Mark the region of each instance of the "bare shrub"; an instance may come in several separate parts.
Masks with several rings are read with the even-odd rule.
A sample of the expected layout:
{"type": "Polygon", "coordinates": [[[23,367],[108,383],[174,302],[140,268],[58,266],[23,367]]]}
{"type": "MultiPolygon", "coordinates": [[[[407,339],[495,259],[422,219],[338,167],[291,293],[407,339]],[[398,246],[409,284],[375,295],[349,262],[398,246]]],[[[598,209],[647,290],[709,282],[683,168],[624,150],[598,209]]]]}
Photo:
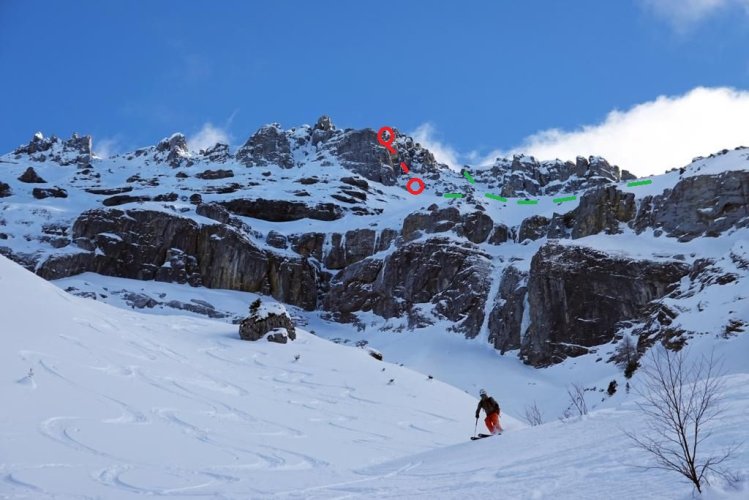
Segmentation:
{"type": "Polygon", "coordinates": [[[584,388],[577,384],[573,384],[567,391],[570,399],[570,403],[569,410],[575,409],[573,410],[580,416],[587,415],[588,410],[584,395],[584,388]]]}
{"type": "Polygon", "coordinates": [[[534,401],[532,405],[526,406],[525,411],[525,420],[532,426],[537,426],[543,424],[543,418],[542,414],[535,401],[534,401]]]}
{"type": "Polygon", "coordinates": [[[645,467],[677,472],[688,479],[701,494],[704,484],[709,484],[708,474],[714,474],[731,482],[732,474],[724,469],[724,465],[733,455],[737,448],[736,444],[717,454],[707,454],[701,445],[713,435],[706,424],[719,418],[721,411],[721,396],[723,389],[720,368],[713,355],[709,357],[702,356],[697,360],[689,360],[686,351],[673,352],[662,347],[655,350],[652,362],[643,369],[644,375],[643,385],[635,390],[645,401],[637,405],[647,421],[648,432],[642,435],[629,432],[624,433],[640,448],[653,456],[657,465],[645,467]]]}

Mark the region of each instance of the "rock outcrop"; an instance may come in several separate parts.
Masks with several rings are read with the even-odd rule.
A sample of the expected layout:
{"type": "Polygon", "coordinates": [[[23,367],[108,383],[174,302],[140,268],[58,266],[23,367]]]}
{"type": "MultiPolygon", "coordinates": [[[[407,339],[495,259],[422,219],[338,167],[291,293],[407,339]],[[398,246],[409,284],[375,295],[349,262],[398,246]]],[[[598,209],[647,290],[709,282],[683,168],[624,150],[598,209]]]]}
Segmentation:
{"type": "Polygon", "coordinates": [[[54,187],[50,188],[34,188],[32,191],[32,195],[37,199],[43,199],[52,197],[55,198],[67,198],[68,196],[67,191],[59,187],[54,187]]]}
{"type": "Polygon", "coordinates": [[[375,131],[368,129],[364,129],[343,134],[332,141],[330,147],[333,154],[351,171],[371,181],[378,182],[384,185],[394,185],[397,176],[394,165],[389,153],[378,144],[375,131]]]}
{"type": "Polygon", "coordinates": [[[484,308],[487,298],[489,283],[490,262],[488,257],[470,244],[463,245],[457,244],[446,238],[432,238],[424,242],[414,242],[401,246],[384,260],[366,259],[349,266],[332,278],[324,306],[327,310],[347,314],[363,311],[371,311],[385,318],[408,317],[410,326],[423,326],[428,321],[419,315],[416,306],[422,304],[431,305],[434,313],[455,323],[453,329],[474,338],[479,332],[484,319],[484,308]]]}
{"type": "Polygon", "coordinates": [[[37,274],[50,280],[89,271],[107,275],[146,280],[157,279],[204,286],[265,293],[281,301],[308,309],[314,309],[317,303],[318,270],[304,258],[295,259],[279,256],[257,248],[231,226],[219,224],[201,225],[190,219],[162,212],[136,209],[128,210],[109,209],[84,212],[73,225],[72,238],[80,248],[96,250],[79,253],[56,256],[41,264],[37,274]]]}
{"type": "Polygon", "coordinates": [[[284,307],[279,304],[274,304],[269,307],[265,305],[259,305],[255,310],[251,310],[251,315],[240,322],[239,328],[239,335],[242,340],[255,341],[260,339],[270,332],[269,341],[282,343],[286,343],[286,338],[296,340],[296,334],[295,327],[284,307]]]}
{"type": "Polygon", "coordinates": [[[234,172],[231,170],[223,169],[211,170],[209,169],[202,172],[195,174],[196,178],[208,180],[222,179],[227,178],[234,177],[234,172]]]}
{"type": "Polygon", "coordinates": [[[33,167],[28,167],[21,176],[18,177],[18,180],[25,183],[46,183],[46,181],[37,174],[33,167]]]}
{"type": "Polygon", "coordinates": [[[190,157],[186,139],[184,135],[180,133],[176,133],[171,136],[160,141],[155,147],[156,154],[154,155],[154,159],[165,162],[171,166],[176,168],[184,165],[188,166],[192,164],[190,157]]]}
{"type": "Polygon", "coordinates": [[[276,165],[282,168],[287,169],[294,167],[293,158],[291,152],[291,144],[288,135],[286,135],[278,123],[269,125],[263,127],[250,137],[242,147],[237,151],[236,158],[242,163],[250,167],[261,167],[271,165],[276,165]]]}
{"type": "Polygon", "coordinates": [[[39,162],[50,161],[63,166],[75,164],[82,165],[86,165],[90,164],[92,155],[92,140],[91,136],[79,136],[75,134],[69,139],[64,141],[54,136],[47,138],[44,137],[41,132],[37,132],[29,143],[16,149],[13,153],[17,159],[26,156],[30,161],[39,162]]]}
{"type": "MultiPolygon", "coordinates": [[[[559,193],[569,193],[622,181],[622,175],[618,167],[610,165],[605,159],[598,157],[578,157],[574,163],[557,160],[540,162],[531,156],[516,155],[511,159],[502,158],[496,160],[494,165],[489,169],[476,172],[476,178],[488,183],[490,187],[496,187],[503,197],[530,197],[555,195],[559,193]]],[[[627,176],[632,177],[628,171],[627,176]]]]}
{"type": "Polygon", "coordinates": [[[619,321],[643,318],[645,314],[644,308],[652,301],[667,294],[689,270],[689,266],[679,262],[639,261],[618,257],[585,247],[559,245],[553,242],[542,247],[532,260],[528,285],[529,324],[527,332],[520,332],[522,338],[521,355],[524,361],[535,366],[542,366],[558,362],[567,357],[587,353],[589,348],[612,340],[619,321]]]}
{"type": "Polygon", "coordinates": [[[513,238],[512,231],[506,225],[502,224],[496,224],[488,240],[488,243],[494,245],[498,245],[507,241],[513,238]]]}
{"type": "Polygon", "coordinates": [[[503,353],[509,350],[515,350],[521,348],[521,330],[523,318],[526,311],[528,273],[520,271],[512,265],[504,269],[497,295],[494,299],[493,307],[488,320],[489,340],[497,350],[503,353]]]}
{"type": "Polygon", "coordinates": [[[343,210],[338,206],[331,203],[320,203],[312,205],[301,202],[257,198],[259,199],[236,199],[221,203],[225,208],[235,214],[275,222],[284,222],[298,220],[306,218],[328,221],[340,219],[344,214],[343,210]]]}
{"type": "Polygon", "coordinates": [[[201,150],[199,153],[205,163],[224,163],[233,157],[227,144],[219,143],[205,150],[201,150]]]}
{"type": "Polygon", "coordinates": [[[660,195],[647,197],[642,200],[633,227],[639,232],[651,227],[681,241],[689,241],[700,236],[716,237],[729,229],[749,226],[749,171],[730,171],[717,175],[709,175],[688,177],[678,182],[673,188],[660,195]]]}
{"type": "Polygon", "coordinates": [[[575,239],[603,232],[607,234],[615,234],[621,232],[620,223],[627,223],[635,217],[636,210],[635,197],[633,193],[624,193],[612,186],[604,186],[588,191],[581,197],[579,206],[573,212],[574,223],[571,236],[575,239]]]}
{"type": "MultiPolygon", "coordinates": [[[[334,232],[329,234],[317,232],[289,235],[286,240],[293,251],[304,257],[311,257],[322,263],[327,268],[331,270],[339,270],[383,250],[388,249],[398,235],[397,231],[386,228],[379,232],[369,228],[352,230],[342,234],[334,232]]],[[[271,246],[275,246],[284,244],[275,233],[273,237],[277,242],[271,246]]]]}
{"type": "Polygon", "coordinates": [[[518,242],[522,243],[526,240],[536,240],[546,235],[551,221],[546,217],[538,215],[534,215],[524,219],[520,226],[518,233],[518,242]]]}
{"type": "MultiPolygon", "coordinates": [[[[459,236],[463,236],[473,243],[482,243],[487,240],[494,226],[492,219],[483,212],[477,211],[462,215],[456,207],[448,207],[441,209],[434,206],[427,212],[416,212],[406,216],[402,224],[401,234],[407,242],[418,238],[425,234],[439,233],[454,230],[459,236]]],[[[501,234],[496,238],[501,241],[501,234]]]]}

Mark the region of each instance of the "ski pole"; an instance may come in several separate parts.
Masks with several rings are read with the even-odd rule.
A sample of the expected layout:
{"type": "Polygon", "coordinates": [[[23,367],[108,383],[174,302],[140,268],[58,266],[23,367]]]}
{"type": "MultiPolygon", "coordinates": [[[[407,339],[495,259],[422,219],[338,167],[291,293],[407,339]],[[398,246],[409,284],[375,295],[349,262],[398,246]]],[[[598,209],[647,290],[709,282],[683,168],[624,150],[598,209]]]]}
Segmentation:
{"type": "Polygon", "coordinates": [[[476,418],[474,433],[474,437],[476,436],[477,428],[478,418],[476,418]]]}

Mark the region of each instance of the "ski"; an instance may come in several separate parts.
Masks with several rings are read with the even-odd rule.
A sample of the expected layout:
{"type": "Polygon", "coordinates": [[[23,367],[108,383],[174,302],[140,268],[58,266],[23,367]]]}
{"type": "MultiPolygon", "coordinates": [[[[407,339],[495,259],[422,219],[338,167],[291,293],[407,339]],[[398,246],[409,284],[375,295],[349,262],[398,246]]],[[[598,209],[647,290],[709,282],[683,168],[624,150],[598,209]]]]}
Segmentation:
{"type": "MultiPolygon", "coordinates": [[[[476,440],[485,438],[493,436],[494,435],[488,434],[479,433],[477,436],[471,436],[470,440],[476,440]]],[[[496,435],[501,435],[501,433],[496,433],[498,434],[493,434],[496,435]]]]}

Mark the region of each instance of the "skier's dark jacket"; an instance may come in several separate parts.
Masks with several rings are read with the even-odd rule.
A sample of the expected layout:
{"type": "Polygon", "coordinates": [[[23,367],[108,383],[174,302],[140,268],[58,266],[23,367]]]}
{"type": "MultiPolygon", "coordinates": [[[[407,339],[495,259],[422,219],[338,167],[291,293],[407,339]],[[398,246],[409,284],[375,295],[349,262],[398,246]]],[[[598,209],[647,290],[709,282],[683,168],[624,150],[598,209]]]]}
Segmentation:
{"type": "Polygon", "coordinates": [[[479,418],[480,410],[483,408],[487,416],[493,413],[499,413],[500,409],[499,405],[493,397],[487,396],[486,398],[482,398],[479,402],[476,411],[476,418],[479,418]]]}

